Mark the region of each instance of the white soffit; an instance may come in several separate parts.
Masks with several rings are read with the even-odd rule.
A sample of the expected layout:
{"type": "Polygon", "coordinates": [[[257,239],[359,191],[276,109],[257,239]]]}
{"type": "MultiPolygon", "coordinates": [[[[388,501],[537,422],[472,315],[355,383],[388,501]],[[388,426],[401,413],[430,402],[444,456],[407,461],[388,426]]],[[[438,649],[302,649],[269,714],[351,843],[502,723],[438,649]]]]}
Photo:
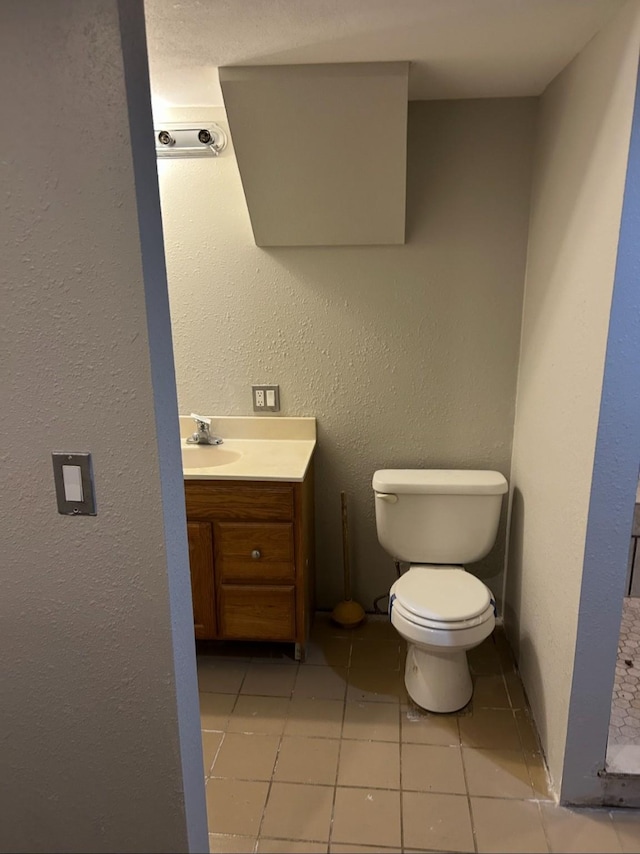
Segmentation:
{"type": "Polygon", "coordinates": [[[150,68],[155,106],[222,105],[217,69],[221,66],[410,61],[409,98],[413,100],[523,96],[538,95],[623,4],[625,0],[181,0],[145,0],[150,68]]]}
{"type": "Polygon", "coordinates": [[[220,68],[220,76],[226,110],[256,244],[260,246],[403,244],[405,225],[407,102],[408,63],[317,64],[220,68]]]}

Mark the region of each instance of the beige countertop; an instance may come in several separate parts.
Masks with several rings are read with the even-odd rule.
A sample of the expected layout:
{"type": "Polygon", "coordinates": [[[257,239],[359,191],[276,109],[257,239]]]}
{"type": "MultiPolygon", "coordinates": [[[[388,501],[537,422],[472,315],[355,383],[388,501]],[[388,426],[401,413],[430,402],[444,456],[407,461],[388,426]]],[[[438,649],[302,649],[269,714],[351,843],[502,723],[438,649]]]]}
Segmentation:
{"type": "Polygon", "coordinates": [[[210,434],[223,438],[223,444],[216,446],[188,445],[185,440],[195,429],[194,421],[188,416],[180,416],[180,431],[184,479],[291,481],[303,481],[316,445],[316,423],[314,417],[211,417],[210,434]]]}

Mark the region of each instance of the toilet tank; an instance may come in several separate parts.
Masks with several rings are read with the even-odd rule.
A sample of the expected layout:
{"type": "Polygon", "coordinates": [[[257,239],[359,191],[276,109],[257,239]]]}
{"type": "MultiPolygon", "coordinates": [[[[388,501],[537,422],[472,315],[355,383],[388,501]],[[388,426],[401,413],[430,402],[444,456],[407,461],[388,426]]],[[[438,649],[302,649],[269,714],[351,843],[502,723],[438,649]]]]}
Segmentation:
{"type": "Polygon", "coordinates": [[[465,564],[480,560],[491,550],[496,538],[503,496],[508,490],[507,480],[499,472],[474,470],[436,470],[399,469],[376,471],[373,478],[378,539],[384,549],[396,559],[412,563],[465,564]]]}

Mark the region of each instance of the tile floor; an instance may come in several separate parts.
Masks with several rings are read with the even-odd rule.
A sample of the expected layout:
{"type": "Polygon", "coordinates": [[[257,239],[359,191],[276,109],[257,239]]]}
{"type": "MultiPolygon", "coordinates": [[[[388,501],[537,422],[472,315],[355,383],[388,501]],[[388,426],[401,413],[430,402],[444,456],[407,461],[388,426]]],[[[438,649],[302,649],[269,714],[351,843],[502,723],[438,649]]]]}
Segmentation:
{"type": "Polygon", "coordinates": [[[607,751],[607,770],[628,773],[640,773],[640,598],[624,598],[618,648],[607,751]]]}
{"type": "Polygon", "coordinates": [[[426,715],[408,701],[402,680],[403,648],[388,620],[373,620],[351,633],[334,628],[325,615],[317,615],[306,663],[299,665],[289,657],[292,648],[275,645],[211,644],[198,658],[207,803],[211,852],[387,852],[416,851],[505,852],[640,851],[640,811],[572,811],[557,807],[549,795],[545,766],[508,645],[498,632],[469,655],[476,685],[472,705],[456,716],[426,715]]]}

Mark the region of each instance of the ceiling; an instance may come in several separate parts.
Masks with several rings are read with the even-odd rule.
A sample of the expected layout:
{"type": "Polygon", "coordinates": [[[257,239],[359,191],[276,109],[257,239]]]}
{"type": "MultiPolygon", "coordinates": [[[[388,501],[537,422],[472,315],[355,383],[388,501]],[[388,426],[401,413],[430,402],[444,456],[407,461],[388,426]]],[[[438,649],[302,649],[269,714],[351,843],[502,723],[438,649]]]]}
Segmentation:
{"type": "Polygon", "coordinates": [[[625,0],[181,0],[145,0],[150,71],[155,106],[222,105],[217,70],[218,66],[411,60],[409,91],[411,100],[539,95],[549,83],[623,4],[625,0]]]}

